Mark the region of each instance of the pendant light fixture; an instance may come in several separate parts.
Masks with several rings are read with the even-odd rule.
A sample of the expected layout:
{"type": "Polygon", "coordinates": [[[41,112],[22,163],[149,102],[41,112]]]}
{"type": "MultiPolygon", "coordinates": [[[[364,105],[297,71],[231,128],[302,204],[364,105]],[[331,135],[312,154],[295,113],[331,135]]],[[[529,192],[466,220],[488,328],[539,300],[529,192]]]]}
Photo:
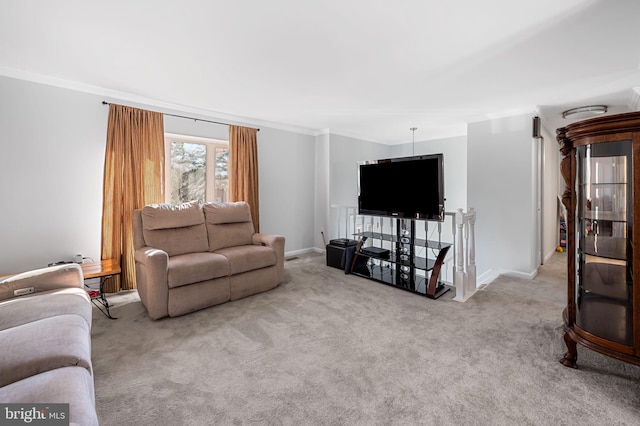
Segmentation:
{"type": "Polygon", "coordinates": [[[412,155],[415,155],[415,130],[417,130],[417,127],[411,127],[410,129],[412,132],[412,155]]]}

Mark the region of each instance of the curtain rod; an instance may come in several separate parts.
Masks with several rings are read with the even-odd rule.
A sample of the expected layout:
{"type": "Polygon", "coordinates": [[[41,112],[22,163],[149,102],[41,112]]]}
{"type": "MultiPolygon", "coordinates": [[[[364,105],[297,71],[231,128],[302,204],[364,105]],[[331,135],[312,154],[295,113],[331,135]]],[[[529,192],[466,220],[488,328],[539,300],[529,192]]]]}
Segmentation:
{"type": "MultiPolygon", "coordinates": [[[[190,117],[166,113],[161,113],[164,115],[170,116],[178,118],[188,119],[190,120],[206,122],[216,124],[225,125],[229,126],[231,124],[222,122],[190,117]]],[[[112,105],[111,103],[105,101],[101,101],[103,105],[112,105]]],[[[254,128],[258,131],[260,131],[260,129],[258,128],[254,128]]],[[[119,105],[117,104],[113,104],[113,105],[119,105]]],[[[243,127],[247,127],[249,126],[245,126],[243,127]]]]}

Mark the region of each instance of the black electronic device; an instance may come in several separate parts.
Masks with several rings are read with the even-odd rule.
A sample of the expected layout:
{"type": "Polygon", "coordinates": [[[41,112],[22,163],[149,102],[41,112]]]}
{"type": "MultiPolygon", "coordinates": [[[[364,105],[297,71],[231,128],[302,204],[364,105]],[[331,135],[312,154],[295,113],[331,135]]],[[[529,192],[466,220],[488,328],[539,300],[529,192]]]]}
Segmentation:
{"type": "Polygon", "coordinates": [[[61,265],[75,263],[71,261],[65,261],[61,260],[63,261],[58,261],[50,263],[47,266],[49,267],[61,265]]]}
{"type": "Polygon", "coordinates": [[[411,219],[444,221],[444,154],[430,154],[417,156],[386,159],[364,162],[359,164],[358,187],[358,213],[364,215],[386,216],[411,219]]]}
{"type": "Polygon", "coordinates": [[[542,137],[541,132],[541,124],[540,117],[534,115],[533,119],[533,123],[532,136],[535,138],[540,138],[542,137]]]}
{"type": "Polygon", "coordinates": [[[346,247],[353,246],[357,245],[357,240],[350,239],[346,238],[337,238],[339,239],[334,239],[330,240],[330,245],[341,247],[346,247]]]}
{"type": "Polygon", "coordinates": [[[362,254],[375,257],[382,258],[388,258],[390,254],[390,250],[388,249],[381,248],[377,247],[363,247],[360,251],[362,254]]]}

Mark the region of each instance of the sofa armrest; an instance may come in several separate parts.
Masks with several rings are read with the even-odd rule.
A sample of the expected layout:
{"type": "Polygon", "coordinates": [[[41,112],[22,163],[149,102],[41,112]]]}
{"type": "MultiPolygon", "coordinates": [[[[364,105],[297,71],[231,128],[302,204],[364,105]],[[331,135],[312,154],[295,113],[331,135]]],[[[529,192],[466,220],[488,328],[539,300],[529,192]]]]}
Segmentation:
{"type": "Polygon", "coordinates": [[[278,283],[282,283],[284,279],[284,258],[285,236],[256,233],[252,237],[252,241],[254,245],[262,245],[270,247],[276,252],[276,262],[278,278],[278,283]]]}
{"type": "Polygon", "coordinates": [[[168,316],[168,254],[162,250],[146,246],[134,250],[134,255],[137,287],[140,298],[146,308],[149,315],[152,319],[157,319],[168,316]]]}
{"type": "Polygon", "coordinates": [[[83,288],[84,284],[84,278],[80,265],[74,263],[70,263],[29,271],[6,277],[0,280],[0,301],[10,299],[19,296],[13,292],[27,289],[31,293],[41,292],[63,288],[76,287],[83,288]],[[30,291],[32,287],[34,291],[30,291]]]}

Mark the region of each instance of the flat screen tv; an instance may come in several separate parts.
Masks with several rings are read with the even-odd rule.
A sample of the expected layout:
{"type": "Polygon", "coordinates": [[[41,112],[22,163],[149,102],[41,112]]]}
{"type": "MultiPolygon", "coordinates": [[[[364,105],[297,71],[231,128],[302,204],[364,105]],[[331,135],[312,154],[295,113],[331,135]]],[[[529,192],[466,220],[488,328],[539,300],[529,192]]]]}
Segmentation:
{"type": "Polygon", "coordinates": [[[358,188],[358,214],[440,221],[444,221],[444,154],[425,155],[368,161],[359,163],[358,188]]]}

